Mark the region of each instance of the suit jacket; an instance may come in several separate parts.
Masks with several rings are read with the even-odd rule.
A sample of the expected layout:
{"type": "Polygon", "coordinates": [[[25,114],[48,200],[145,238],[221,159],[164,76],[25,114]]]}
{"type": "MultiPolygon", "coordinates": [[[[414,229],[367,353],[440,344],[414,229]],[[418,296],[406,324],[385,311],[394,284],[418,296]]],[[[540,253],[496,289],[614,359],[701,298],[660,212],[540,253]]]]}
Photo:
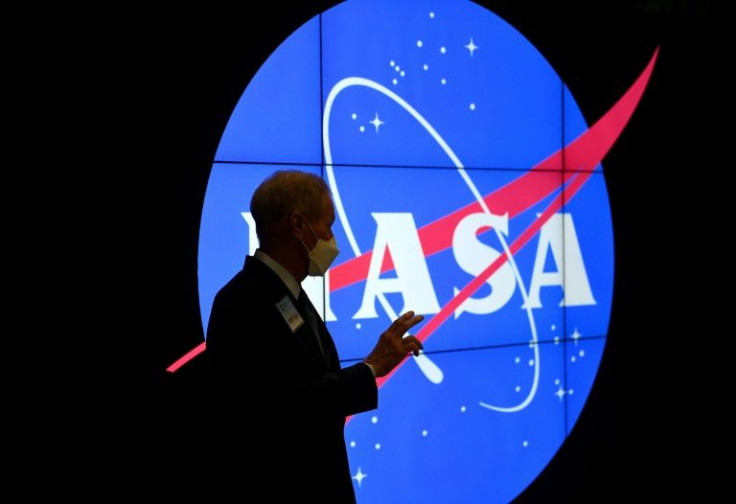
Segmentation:
{"type": "Polygon", "coordinates": [[[206,359],[210,377],[210,451],[208,466],[218,489],[230,488],[234,496],[246,494],[273,496],[273,502],[285,502],[283,498],[292,498],[291,502],[355,502],[355,498],[344,438],[344,425],[347,416],[377,408],[377,388],[371,369],[362,362],[342,369],[335,345],[323,321],[315,316],[326,358],[322,356],[305,312],[300,314],[305,323],[293,331],[276,305],[286,297],[296,307],[297,301],[279,277],[258,259],[248,256],[242,269],[216,295],[208,324],[206,359]]]}

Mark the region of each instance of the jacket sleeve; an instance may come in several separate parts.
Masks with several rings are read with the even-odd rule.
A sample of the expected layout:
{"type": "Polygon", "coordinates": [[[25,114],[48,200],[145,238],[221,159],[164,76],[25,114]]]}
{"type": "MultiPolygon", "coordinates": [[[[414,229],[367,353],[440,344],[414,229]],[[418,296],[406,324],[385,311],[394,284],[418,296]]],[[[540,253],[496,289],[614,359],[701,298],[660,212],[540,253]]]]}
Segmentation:
{"type": "Polygon", "coordinates": [[[378,398],[377,386],[372,372],[366,364],[359,363],[327,372],[317,370],[302,347],[296,344],[296,339],[275,306],[258,299],[244,300],[226,293],[218,293],[212,308],[207,334],[208,369],[213,380],[211,387],[213,394],[226,404],[235,402],[248,409],[273,411],[277,414],[290,416],[308,411],[320,412],[324,414],[347,416],[377,408],[378,398]]]}

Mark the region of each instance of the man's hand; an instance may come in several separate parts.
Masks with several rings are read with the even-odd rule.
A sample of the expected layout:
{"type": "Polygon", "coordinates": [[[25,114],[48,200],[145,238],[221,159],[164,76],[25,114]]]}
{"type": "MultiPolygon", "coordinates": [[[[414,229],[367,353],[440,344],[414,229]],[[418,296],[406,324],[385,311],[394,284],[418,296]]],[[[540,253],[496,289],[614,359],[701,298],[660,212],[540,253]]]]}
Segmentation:
{"type": "Polygon", "coordinates": [[[372,367],[377,377],[384,376],[394,369],[410,352],[417,356],[424,346],[417,338],[411,335],[404,337],[406,332],[425,318],[421,315],[414,315],[414,311],[409,311],[395,320],[387,330],[382,333],[376,345],[364,361],[372,367]]]}

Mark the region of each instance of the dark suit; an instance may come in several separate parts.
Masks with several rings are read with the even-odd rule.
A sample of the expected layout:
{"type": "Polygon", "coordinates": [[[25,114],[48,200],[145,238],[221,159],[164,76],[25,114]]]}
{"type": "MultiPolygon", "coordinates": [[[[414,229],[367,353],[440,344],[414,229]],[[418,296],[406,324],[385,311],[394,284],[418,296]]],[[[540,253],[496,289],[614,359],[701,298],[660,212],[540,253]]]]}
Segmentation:
{"type": "Polygon", "coordinates": [[[234,496],[263,495],[263,502],[286,502],[284,498],[294,497],[293,502],[351,502],[355,500],[345,444],[344,427],[346,416],[377,408],[377,388],[371,369],[361,363],[341,369],[334,343],[323,321],[316,315],[318,329],[326,358],[321,355],[306,313],[299,313],[305,322],[295,332],[291,329],[276,304],[287,296],[296,308],[297,302],[281,279],[259,259],[248,256],[243,269],[217,293],[208,325],[206,359],[212,381],[210,388],[211,409],[210,436],[212,450],[208,465],[217,482],[235,491],[234,496]]]}

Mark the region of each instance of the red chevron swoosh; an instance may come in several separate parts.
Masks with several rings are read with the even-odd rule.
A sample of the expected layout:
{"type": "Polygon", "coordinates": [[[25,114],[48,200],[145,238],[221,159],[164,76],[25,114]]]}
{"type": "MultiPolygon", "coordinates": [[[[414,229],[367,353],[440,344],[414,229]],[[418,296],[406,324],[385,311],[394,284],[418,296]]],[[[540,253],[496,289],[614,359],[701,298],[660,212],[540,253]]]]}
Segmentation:
{"type": "MultiPolygon", "coordinates": [[[[485,196],[484,201],[492,213],[501,215],[508,212],[510,218],[523,212],[538,202],[564,186],[564,190],[549,204],[540,217],[533,222],[508,248],[513,255],[526,245],[550,217],[572,198],[588,179],[596,165],[603,159],[620,135],[638,105],[647,86],[659,52],[658,46],[644,70],[616,104],[590,128],[568,145],[559,150],[507,185],[485,196]],[[559,181],[534,179],[534,174],[543,171],[559,171],[561,166],[563,171],[559,181]]],[[[469,214],[482,212],[480,205],[475,202],[417,230],[424,256],[428,257],[450,247],[453,232],[458,222],[469,214]]],[[[469,297],[479,288],[506,262],[507,257],[504,253],[468,284],[433,317],[422,328],[415,336],[423,342],[469,297]]],[[[330,293],[366,279],[372,253],[370,251],[330,269],[330,293]]],[[[166,368],[168,372],[174,372],[206,349],[206,342],[202,342],[166,368]]],[[[405,363],[406,358],[392,372],[377,380],[379,388],[405,363]]],[[[393,265],[388,255],[381,272],[393,269],[393,265]]]]}

